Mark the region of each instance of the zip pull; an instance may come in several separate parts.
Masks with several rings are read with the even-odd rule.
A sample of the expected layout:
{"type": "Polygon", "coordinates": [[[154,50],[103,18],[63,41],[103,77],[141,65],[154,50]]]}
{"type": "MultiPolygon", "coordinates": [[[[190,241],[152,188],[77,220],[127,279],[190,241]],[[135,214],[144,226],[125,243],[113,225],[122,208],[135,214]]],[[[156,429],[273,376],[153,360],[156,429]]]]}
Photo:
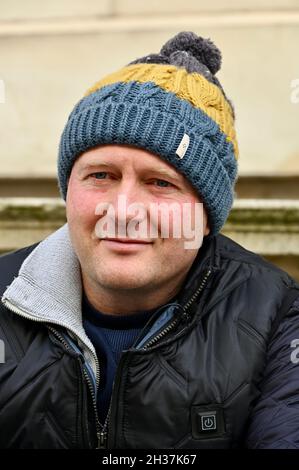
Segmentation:
{"type": "Polygon", "coordinates": [[[186,311],[185,310],[181,316],[181,320],[183,324],[185,324],[190,321],[191,317],[189,313],[186,311]]]}
{"type": "Polygon", "coordinates": [[[102,432],[104,431],[97,433],[98,443],[97,449],[106,449],[107,447],[107,432],[102,432]]]}

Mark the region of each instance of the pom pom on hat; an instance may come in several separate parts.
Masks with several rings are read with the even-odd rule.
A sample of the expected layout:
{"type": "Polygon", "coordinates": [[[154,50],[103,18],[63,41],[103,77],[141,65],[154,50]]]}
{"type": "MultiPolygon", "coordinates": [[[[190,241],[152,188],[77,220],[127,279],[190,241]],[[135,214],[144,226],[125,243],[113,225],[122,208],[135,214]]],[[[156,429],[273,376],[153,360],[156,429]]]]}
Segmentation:
{"type": "Polygon", "coordinates": [[[180,51],[184,51],[188,53],[192,56],[199,62],[206,66],[212,74],[216,74],[220,70],[222,58],[220,50],[216,46],[210,39],[206,39],[196,35],[194,32],[181,32],[166,42],[161,49],[160,54],[169,57],[174,53],[180,51]]]}

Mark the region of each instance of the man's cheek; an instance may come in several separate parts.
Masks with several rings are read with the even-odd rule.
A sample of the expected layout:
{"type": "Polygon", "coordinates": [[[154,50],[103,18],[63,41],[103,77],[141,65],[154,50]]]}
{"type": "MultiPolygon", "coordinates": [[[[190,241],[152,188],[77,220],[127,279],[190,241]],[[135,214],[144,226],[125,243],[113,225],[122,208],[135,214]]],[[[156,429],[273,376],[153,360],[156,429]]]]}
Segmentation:
{"type": "Polygon", "coordinates": [[[90,197],[87,193],[76,193],[68,200],[67,209],[67,213],[71,218],[75,220],[88,222],[89,221],[95,222],[97,216],[95,211],[97,203],[94,197],[90,197]]]}

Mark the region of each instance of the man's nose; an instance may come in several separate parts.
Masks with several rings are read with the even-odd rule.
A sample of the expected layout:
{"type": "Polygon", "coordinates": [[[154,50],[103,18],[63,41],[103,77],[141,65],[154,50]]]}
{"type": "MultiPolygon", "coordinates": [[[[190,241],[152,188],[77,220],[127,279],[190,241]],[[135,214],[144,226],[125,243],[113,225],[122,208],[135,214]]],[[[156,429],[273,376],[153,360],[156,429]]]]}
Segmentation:
{"type": "Polygon", "coordinates": [[[128,223],[132,219],[142,221],[146,216],[147,212],[146,203],[146,199],[144,193],[137,180],[126,180],[122,181],[117,190],[113,196],[113,202],[116,219],[120,221],[128,223]]]}

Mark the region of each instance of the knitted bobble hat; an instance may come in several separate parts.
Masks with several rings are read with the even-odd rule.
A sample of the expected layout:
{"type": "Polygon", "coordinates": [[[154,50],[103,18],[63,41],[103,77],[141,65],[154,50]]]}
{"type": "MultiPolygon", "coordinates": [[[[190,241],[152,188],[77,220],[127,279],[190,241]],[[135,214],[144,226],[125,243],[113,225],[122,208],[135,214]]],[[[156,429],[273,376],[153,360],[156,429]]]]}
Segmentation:
{"type": "Polygon", "coordinates": [[[58,162],[58,182],[61,195],[66,200],[68,179],[75,160],[84,152],[101,144],[124,144],[131,145],[150,151],[172,165],[185,176],[197,191],[207,210],[211,235],[217,234],[225,223],[233,203],[235,182],[237,177],[238,148],[234,126],[234,110],[219,81],[215,76],[221,65],[221,53],[211,40],[202,38],[191,32],[181,32],[167,42],[158,54],[151,54],[133,61],[123,68],[103,78],[88,90],[83,98],[76,104],[67,121],[60,140],[58,162]]]}

